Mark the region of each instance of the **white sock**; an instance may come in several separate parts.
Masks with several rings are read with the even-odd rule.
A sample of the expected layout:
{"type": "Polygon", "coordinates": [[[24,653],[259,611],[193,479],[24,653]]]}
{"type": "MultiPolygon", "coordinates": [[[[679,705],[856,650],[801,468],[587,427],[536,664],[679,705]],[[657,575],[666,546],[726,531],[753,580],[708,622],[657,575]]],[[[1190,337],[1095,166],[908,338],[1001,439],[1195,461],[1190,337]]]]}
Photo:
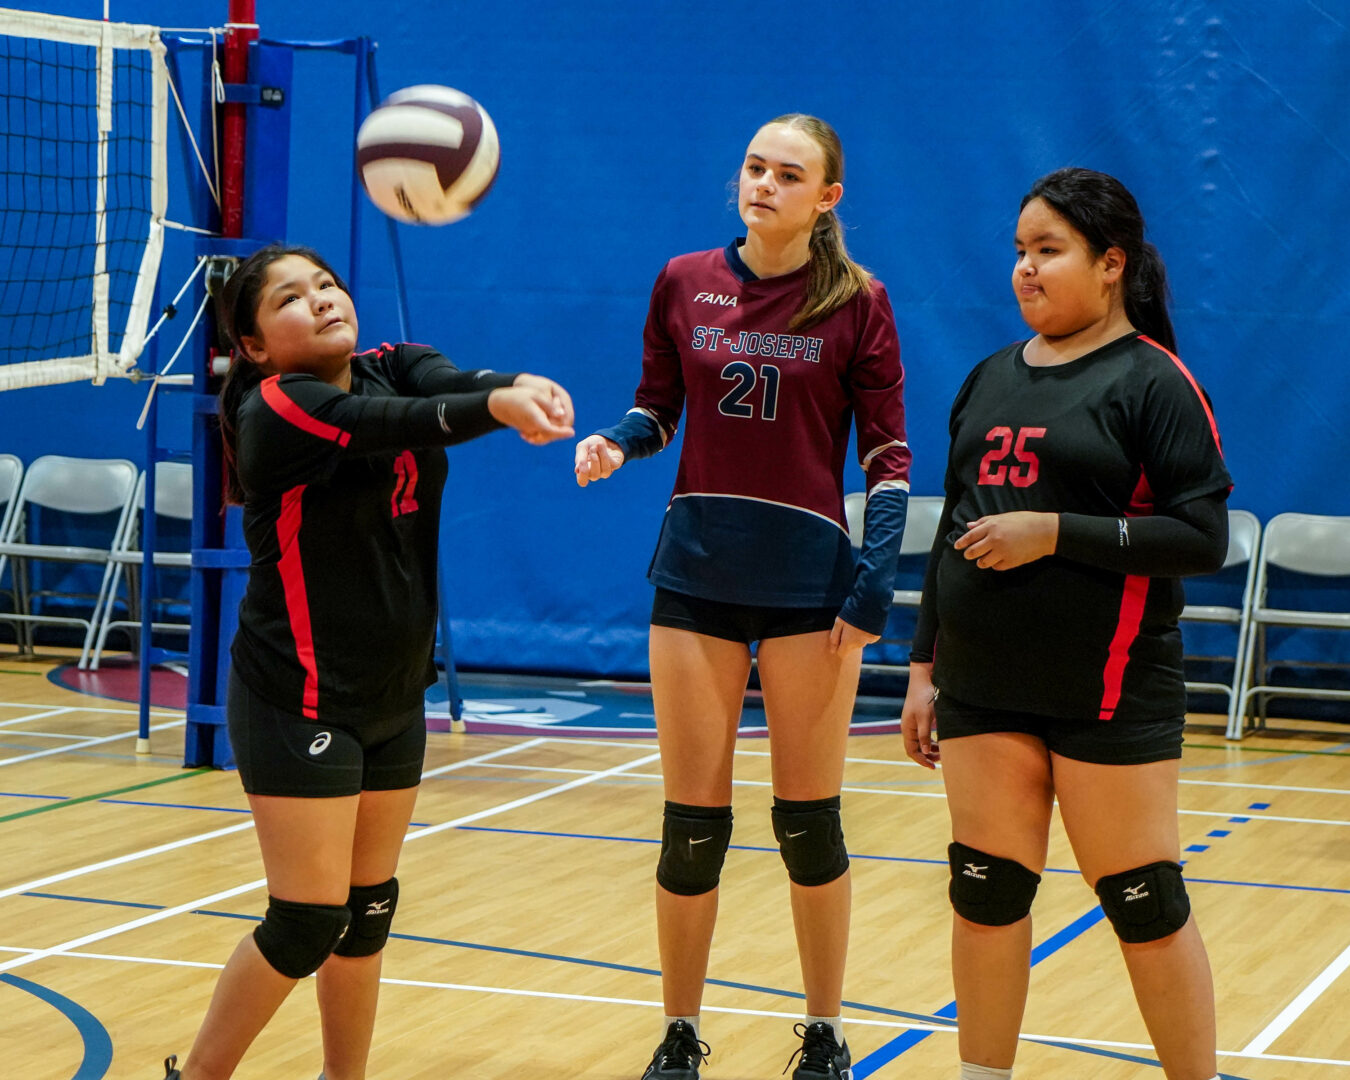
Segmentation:
{"type": "Polygon", "coordinates": [[[1013,1074],[1011,1069],[1000,1069],[967,1063],[963,1061],[961,1065],[960,1080],[1011,1080],[1013,1074]]]}
{"type": "Polygon", "coordinates": [[[697,1014],[690,1016],[664,1016],[659,1041],[664,1041],[670,1025],[678,1021],[682,1020],[689,1024],[694,1030],[696,1038],[700,1037],[700,1016],[697,1014]]]}
{"type": "Polygon", "coordinates": [[[808,1027],[815,1023],[824,1023],[830,1025],[833,1029],[836,1042],[841,1046],[844,1044],[844,1037],[842,1015],[831,1017],[825,1017],[806,1015],[804,1021],[808,1027]]]}

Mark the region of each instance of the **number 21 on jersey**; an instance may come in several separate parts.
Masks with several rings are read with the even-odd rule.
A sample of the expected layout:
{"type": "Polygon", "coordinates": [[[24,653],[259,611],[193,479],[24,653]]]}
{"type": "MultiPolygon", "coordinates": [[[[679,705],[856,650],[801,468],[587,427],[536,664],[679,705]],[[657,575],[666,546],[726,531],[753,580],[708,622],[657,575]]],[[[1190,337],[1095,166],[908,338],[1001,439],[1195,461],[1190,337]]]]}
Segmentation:
{"type": "Polygon", "coordinates": [[[758,369],[744,361],[734,361],[726,365],[721,371],[720,378],[734,384],[719,402],[719,411],[728,416],[752,418],[756,415],[755,397],[759,398],[759,415],[766,420],[776,419],[780,372],[779,368],[771,364],[764,364],[758,369]],[[757,382],[763,382],[762,396],[754,394],[757,382]]]}
{"type": "Polygon", "coordinates": [[[1036,454],[1026,446],[1028,440],[1044,438],[1047,429],[1040,427],[1025,427],[1018,430],[1015,437],[1012,429],[1006,426],[994,426],[985,437],[985,441],[998,443],[995,447],[983,455],[980,462],[978,485],[1003,485],[1006,481],[1016,487],[1029,487],[1037,481],[1039,470],[1039,460],[1036,454]],[[1015,464],[1010,465],[1008,461],[1010,451],[1015,464]]]}

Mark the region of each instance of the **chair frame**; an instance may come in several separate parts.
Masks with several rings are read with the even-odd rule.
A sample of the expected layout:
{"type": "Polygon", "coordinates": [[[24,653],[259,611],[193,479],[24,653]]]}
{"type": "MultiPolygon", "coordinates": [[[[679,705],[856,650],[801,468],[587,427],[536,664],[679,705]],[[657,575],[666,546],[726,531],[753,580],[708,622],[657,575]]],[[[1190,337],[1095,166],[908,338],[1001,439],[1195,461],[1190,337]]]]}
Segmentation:
{"type": "Polygon", "coordinates": [[[125,459],[89,459],[45,454],[33,461],[25,471],[19,491],[9,511],[4,531],[0,533],[0,576],[7,562],[13,564],[18,610],[5,619],[28,627],[20,643],[20,652],[32,652],[32,627],[38,625],[72,625],[85,627],[86,632],[78,663],[81,669],[86,668],[113,570],[111,554],[122,534],[130,514],[138,470],[134,463],[125,459]],[[32,596],[27,589],[27,563],[43,561],[102,565],[104,569],[102,580],[89,618],[33,614],[29,609],[32,596]],[[20,538],[26,532],[29,505],[68,513],[96,515],[119,513],[108,548],[30,543],[20,538]],[[97,504],[101,509],[89,510],[75,503],[65,503],[43,489],[50,470],[70,466],[99,466],[105,474],[102,481],[115,480],[120,472],[124,483],[114,487],[111,498],[97,504]]]}
{"type": "Polygon", "coordinates": [[[1350,689],[1309,688],[1259,682],[1266,677],[1264,634],[1268,626],[1300,627],[1321,630],[1350,630],[1350,612],[1326,611],[1268,607],[1268,569],[1271,565],[1310,577],[1350,577],[1350,517],[1282,512],[1266,524],[1261,547],[1251,613],[1247,627],[1243,673],[1236,706],[1229,722],[1228,739],[1241,739],[1246,733],[1248,712],[1253,698],[1260,698],[1260,726],[1264,725],[1266,699],[1273,697],[1299,697],[1321,700],[1350,700],[1350,689]],[[1305,563],[1289,562],[1281,547],[1282,535],[1295,528],[1326,530],[1333,539],[1319,547],[1320,559],[1305,563]]]}
{"type": "MultiPolygon", "coordinates": [[[[0,540],[8,535],[11,520],[15,511],[25,469],[21,459],[11,454],[0,454],[0,475],[3,475],[3,467],[8,465],[13,472],[13,479],[9,489],[0,489],[0,499],[3,499],[4,509],[0,513],[0,540]]],[[[17,645],[22,652],[26,643],[28,627],[24,622],[9,619],[5,613],[0,613],[0,622],[8,622],[14,627],[17,645]]],[[[0,594],[6,593],[10,595],[15,613],[21,612],[20,593],[17,576],[12,574],[12,588],[5,590],[0,590],[0,594]]],[[[0,579],[2,579],[7,558],[0,555],[0,579]]]]}
{"type": "MultiPolygon", "coordinates": [[[[110,556],[113,568],[111,581],[103,599],[97,633],[88,664],[90,671],[99,669],[109,631],[123,629],[134,635],[140,631],[143,622],[136,617],[137,603],[136,569],[144,567],[144,552],[139,543],[141,535],[140,520],[145,510],[146,473],[142,471],[137,477],[131,512],[117,538],[110,556]],[[118,587],[125,573],[128,585],[127,619],[115,621],[112,617],[118,587]]],[[[193,467],[190,462],[160,461],[156,467],[163,468],[156,478],[156,516],[191,522],[193,515],[192,486],[193,467]]],[[[191,551],[157,551],[153,553],[152,566],[185,569],[191,568],[191,551]]],[[[191,620],[187,622],[151,622],[152,632],[191,633],[191,620]]]]}
{"type": "Polygon", "coordinates": [[[1240,688],[1244,671],[1247,635],[1253,604],[1262,531],[1260,520],[1250,511],[1229,508],[1228,513],[1229,544],[1223,567],[1224,571],[1246,562],[1247,571],[1237,607],[1225,605],[1185,605],[1179,620],[1216,625],[1231,625],[1235,627],[1237,640],[1233,664],[1233,674],[1230,684],[1190,681],[1185,684],[1188,692],[1209,692],[1223,695],[1227,703],[1226,726],[1231,731],[1240,698],[1240,688]]]}

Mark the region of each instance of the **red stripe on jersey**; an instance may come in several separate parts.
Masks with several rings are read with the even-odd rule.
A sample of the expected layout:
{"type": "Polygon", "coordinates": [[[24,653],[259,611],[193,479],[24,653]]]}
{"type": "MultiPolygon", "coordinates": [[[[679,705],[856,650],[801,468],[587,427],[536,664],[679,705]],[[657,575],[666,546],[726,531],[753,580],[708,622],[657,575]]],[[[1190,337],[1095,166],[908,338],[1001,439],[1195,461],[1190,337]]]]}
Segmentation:
{"type": "Polygon", "coordinates": [[[1144,576],[1128,575],[1125,579],[1118,624],[1109,648],[1108,658],[1104,671],[1104,691],[1100,707],[1099,720],[1111,720],[1121,695],[1124,674],[1129,658],[1129,650],[1138,633],[1144,611],[1150,579],[1144,576]]]}
{"type": "Polygon", "coordinates": [[[345,448],[351,439],[350,433],[319,420],[307,413],[287,395],[279,386],[279,376],[271,376],[261,382],[261,389],[264,400],[282,418],[305,432],[330,441],[334,441],[345,448]]]}
{"type": "Polygon", "coordinates": [[[1222,446],[1215,418],[1209,402],[1193,376],[1185,366],[1179,357],[1146,335],[1141,334],[1139,340],[1156,348],[1168,355],[1192,387],[1200,402],[1210,425],[1212,435],[1222,457],[1222,446]]]}
{"type": "Polygon", "coordinates": [[[302,484],[284,493],[277,528],[281,556],[278,564],[291,628],[299,661],[305,672],[302,706],[303,716],[317,720],[318,692],[318,676],[304,573],[299,544],[299,536],[302,519],[302,500],[306,485],[302,484]]]}
{"type": "MultiPolygon", "coordinates": [[[[1120,697],[1130,648],[1138,633],[1144,611],[1150,579],[1146,576],[1126,575],[1117,627],[1108,651],[1108,659],[1103,672],[1104,692],[1100,707],[1099,719],[1111,720],[1120,697]]],[[[1153,491],[1142,468],[1125,515],[1127,517],[1152,516],[1154,504],[1153,491]]]]}

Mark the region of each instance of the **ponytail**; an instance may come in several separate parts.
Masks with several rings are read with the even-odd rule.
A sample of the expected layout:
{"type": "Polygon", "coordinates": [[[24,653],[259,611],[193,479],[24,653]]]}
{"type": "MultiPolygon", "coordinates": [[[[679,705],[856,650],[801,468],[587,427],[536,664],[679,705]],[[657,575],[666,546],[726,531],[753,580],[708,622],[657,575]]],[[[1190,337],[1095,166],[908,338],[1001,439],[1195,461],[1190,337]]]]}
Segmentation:
{"type": "Polygon", "coordinates": [[[259,366],[247,359],[241,351],[237,350],[232,353],[231,363],[219,391],[219,418],[223,452],[225,496],[228,503],[242,505],[244,498],[237,462],[237,427],[239,406],[249,390],[261,383],[265,374],[259,366]]]}
{"type": "Polygon", "coordinates": [[[789,320],[789,329],[807,328],[822,321],[870,286],[871,274],[849,257],[844,240],[842,224],[836,212],[832,210],[818,217],[809,242],[811,256],[807,295],[802,306],[789,320]]]}
{"type": "Polygon", "coordinates": [[[1156,247],[1144,239],[1145,223],[1135,198],[1119,180],[1105,173],[1073,167],[1056,170],[1038,179],[1021,202],[1021,208],[1039,197],[1083,236],[1098,257],[1114,246],[1126,254],[1121,296],[1130,324],[1174,354],[1177,342],[1168,310],[1169,295],[1165,265],[1156,247]]]}
{"type": "Polygon", "coordinates": [[[1173,354],[1177,351],[1175,335],[1168,311],[1169,292],[1165,266],[1155,246],[1145,241],[1133,259],[1127,258],[1125,273],[1124,302],[1126,315],[1134,326],[1173,354]],[[1130,274],[1132,262],[1135,271],[1130,274]]]}
{"type": "MultiPolygon", "coordinates": [[[[872,278],[868,271],[849,257],[844,239],[843,226],[836,212],[832,210],[818,217],[808,243],[811,255],[807,294],[802,305],[789,320],[789,330],[806,329],[821,322],[870,286],[872,278]]],[[[816,117],[799,113],[781,115],[768,123],[799,129],[814,140],[823,153],[826,186],[842,182],[844,170],[842,146],[838,135],[828,123],[816,117]]]]}

